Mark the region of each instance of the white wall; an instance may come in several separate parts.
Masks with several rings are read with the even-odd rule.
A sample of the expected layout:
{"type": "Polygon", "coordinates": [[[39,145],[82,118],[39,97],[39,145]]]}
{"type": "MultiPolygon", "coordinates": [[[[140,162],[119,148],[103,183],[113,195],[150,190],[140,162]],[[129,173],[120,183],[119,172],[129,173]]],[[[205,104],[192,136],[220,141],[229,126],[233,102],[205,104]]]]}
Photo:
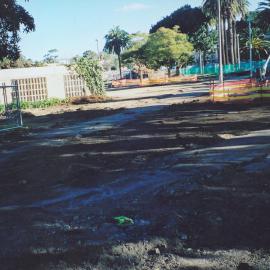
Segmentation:
{"type": "Polygon", "coordinates": [[[51,65],[53,66],[40,67],[26,68],[10,69],[0,70],[0,84],[5,83],[6,85],[10,85],[12,80],[17,79],[35,78],[40,77],[46,77],[47,81],[48,97],[50,98],[54,97],[59,98],[65,98],[64,79],[64,75],[69,74],[68,70],[65,66],[61,66],[51,65]]]}

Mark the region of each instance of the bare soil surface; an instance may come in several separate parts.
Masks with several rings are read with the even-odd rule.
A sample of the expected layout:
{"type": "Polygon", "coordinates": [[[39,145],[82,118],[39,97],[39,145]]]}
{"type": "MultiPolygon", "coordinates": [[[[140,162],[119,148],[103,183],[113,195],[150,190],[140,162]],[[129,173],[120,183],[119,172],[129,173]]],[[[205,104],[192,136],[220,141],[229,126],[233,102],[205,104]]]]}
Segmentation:
{"type": "Polygon", "coordinates": [[[212,104],[207,99],[207,82],[112,91],[107,94],[113,99],[105,102],[39,110],[27,111],[24,118],[27,128],[0,134],[0,255],[1,269],[31,270],[70,269],[146,269],[270,269],[269,245],[270,241],[270,142],[270,104],[212,104]],[[132,218],[135,224],[120,226],[115,223],[113,217],[122,215],[132,218]]]}

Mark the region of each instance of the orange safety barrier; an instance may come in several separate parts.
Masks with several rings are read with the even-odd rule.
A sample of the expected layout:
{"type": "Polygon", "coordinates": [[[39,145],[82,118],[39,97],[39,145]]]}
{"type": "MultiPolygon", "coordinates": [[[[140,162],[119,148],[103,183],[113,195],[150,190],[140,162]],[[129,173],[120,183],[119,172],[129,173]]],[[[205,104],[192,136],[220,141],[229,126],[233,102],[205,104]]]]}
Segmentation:
{"type": "Polygon", "coordinates": [[[198,80],[198,78],[195,74],[194,76],[179,76],[173,77],[167,78],[169,77],[155,78],[149,78],[141,80],[139,79],[128,79],[116,80],[112,82],[112,87],[116,88],[138,86],[136,87],[148,86],[161,85],[173,83],[188,82],[193,82],[198,80]]]}
{"type": "Polygon", "coordinates": [[[210,94],[212,102],[245,101],[250,101],[258,99],[263,99],[270,98],[270,85],[268,81],[264,82],[259,82],[254,79],[246,79],[244,80],[226,82],[223,84],[212,84],[210,88],[210,94]]]}

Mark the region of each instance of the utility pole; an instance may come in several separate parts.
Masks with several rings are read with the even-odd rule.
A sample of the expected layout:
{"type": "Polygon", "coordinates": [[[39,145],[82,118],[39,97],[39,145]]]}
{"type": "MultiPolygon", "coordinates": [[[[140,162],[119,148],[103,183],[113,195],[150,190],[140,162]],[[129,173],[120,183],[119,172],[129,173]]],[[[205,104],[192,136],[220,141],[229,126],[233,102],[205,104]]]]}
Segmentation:
{"type": "Polygon", "coordinates": [[[101,60],[101,57],[99,47],[99,41],[100,40],[96,39],[97,47],[97,51],[99,60],[101,60]]]}
{"type": "Polygon", "coordinates": [[[223,58],[222,53],[223,49],[222,45],[222,33],[221,16],[221,0],[217,0],[218,2],[218,18],[219,40],[219,80],[221,84],[222,84],[224,80],[223,73],[223,58]]]}
{"type": "Polygon", "coordinates": [[[238,54],[238,58],[239,70],[241,67],[241,62],[240,47],[240,43],[239,34],[237,34],[237,40],[238,54]]]}
{"type": "Polygon", "coordinates": [[[253,48],[252,43],[252,29],[251,22],[251,18],[250,16],[248,20],[249,22],[249,35],[250,51],[250,78],[254,77],[253,76],[253,62],[252,64],[253,57],[252,52],[253,48]]]}

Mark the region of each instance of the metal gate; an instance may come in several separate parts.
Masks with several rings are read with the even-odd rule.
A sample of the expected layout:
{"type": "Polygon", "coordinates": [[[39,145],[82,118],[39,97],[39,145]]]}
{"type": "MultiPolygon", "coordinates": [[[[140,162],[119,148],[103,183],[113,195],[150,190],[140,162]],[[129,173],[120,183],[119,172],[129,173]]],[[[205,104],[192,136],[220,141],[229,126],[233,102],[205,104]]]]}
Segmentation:
{"type": "Polygon", "coordinates": [[[18,86],[17,82],[15,82],[11,85],[5,85],[5,83],[3,83],[0,87],[0,131],[2,131],[20,127],[23,125],[22,119],[22,115],[20,106],[20,102],[18,86]]]}

